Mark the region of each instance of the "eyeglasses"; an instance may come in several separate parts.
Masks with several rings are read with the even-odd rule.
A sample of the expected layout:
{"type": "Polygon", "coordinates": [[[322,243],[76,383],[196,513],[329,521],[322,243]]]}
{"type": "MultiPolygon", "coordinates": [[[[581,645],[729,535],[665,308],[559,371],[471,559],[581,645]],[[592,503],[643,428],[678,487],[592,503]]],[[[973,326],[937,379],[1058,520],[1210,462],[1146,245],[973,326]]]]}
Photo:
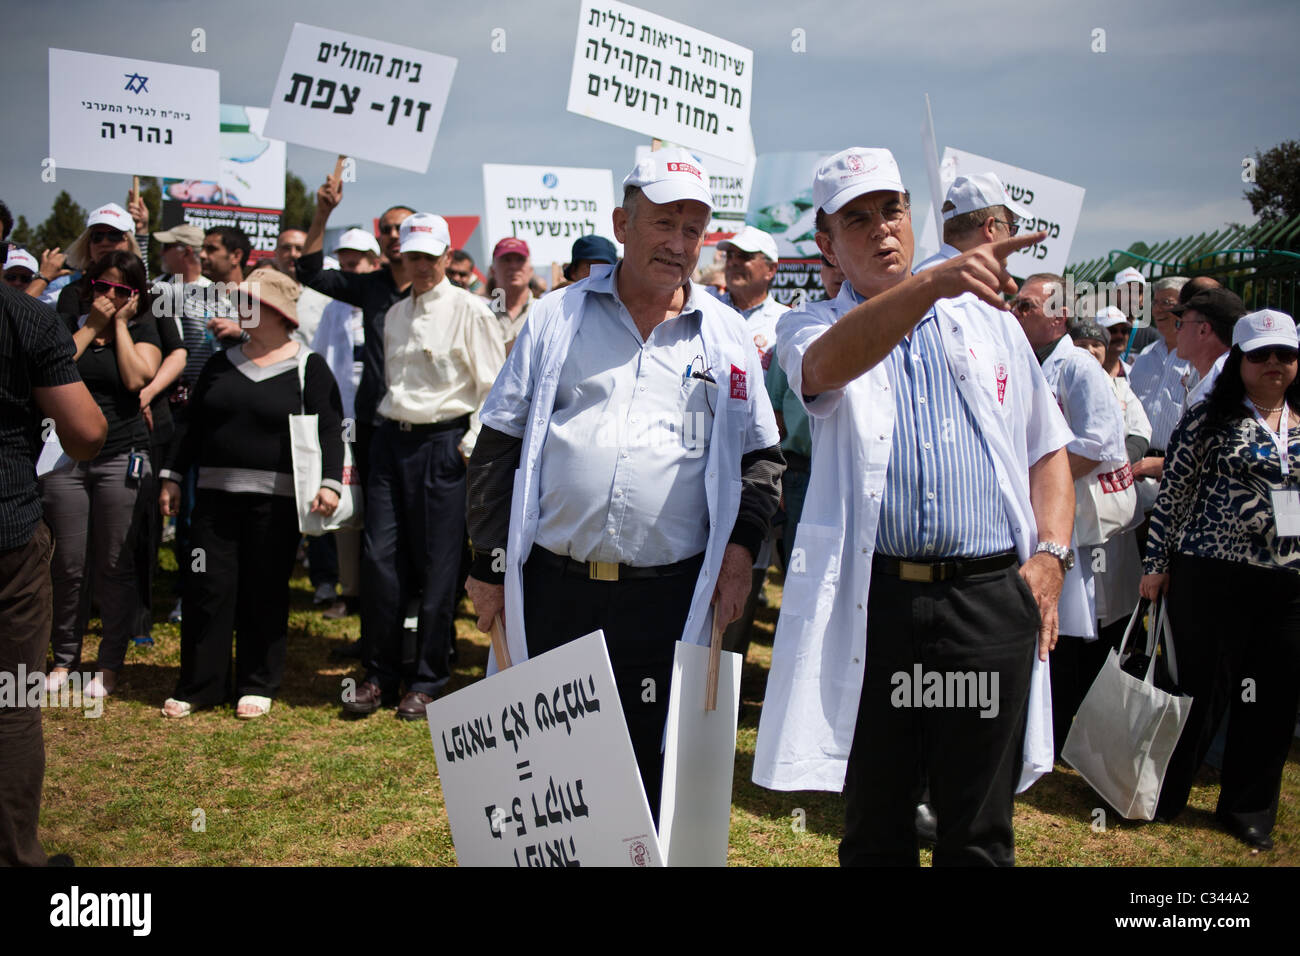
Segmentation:
{"type": "Polygon", "coordinates": [[[1270,357],[1276,358],[1279,363],[1284,365],[1296,362],[1300,356],[1300,350],[1278,346],[1280,347],[1268,347],[1257,349],[1244,353],[1245,359],[1252,364],[1263,364],[1268,361],[1270,357]]]}
{"type": "Polygon", "coordinates": [[[1181,330],[1186,324],[1193,323],[1204,323],[1208,320],[1200,319],[1187,319],[1179,318],[1175,320],[1174,325],[1176,331],[1181,330]]]}
{"type": "Polygon", "coordinates": [[[111,282],[104,280],[94,280],[91,285],[92,291],[95,295],[120,295],[129,296],[137,292],[133,287],[118,283],[111,282]]]}
{"type": "Polygon", "coordinates": [[[1161,299],[1153,300],[1153,306],[1158,306],[1167,309],[1171,309],[1179,304],[1178,298],[1161,299]]]}
{"type": "Polygon", "coordinates": [[[1020,227],[1019,221],[1005,221],[996,218],[992,221],[1002,224],[1007,227],[1010,236],[1016,236],[1020,227]]]}
{"type": "Polygon", "coordinates": [[[1024,312],[1042,308],[1042,303],[1038,303],[1028,300],[1020,298],[1015,298],[1009,305],[1009,309],[1014,313],[1018,314],[1024,312]]]}
{"type": "Polygon", "coordinates": [[[14,272],[4,273],[3,278],[5,282],[12,284],[28,284],[35,278],[34,274],[26,273],[15,271],[14,272]]]}
{"type": "Polygon", "coordinates": [[[121,231],[117,230],[93,230],[89,235],[89,240],[91,244],[110,242],[114,243],[121,241],[125,234],[121,231]]]}

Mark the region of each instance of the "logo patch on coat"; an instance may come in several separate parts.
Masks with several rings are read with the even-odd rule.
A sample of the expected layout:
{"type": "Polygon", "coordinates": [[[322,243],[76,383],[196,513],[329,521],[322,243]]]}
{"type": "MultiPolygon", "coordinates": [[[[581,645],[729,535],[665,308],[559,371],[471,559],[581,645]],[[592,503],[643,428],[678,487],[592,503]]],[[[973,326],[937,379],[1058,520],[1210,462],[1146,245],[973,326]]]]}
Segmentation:
{"type": "Polygon", "coordinates": [[[1008,374],[1007,366],[1000,362],[995,365],[995,375],[997,387],[997,397],[1000,405],[1004,403],[1008,374]]]}
{"type": "Polygon", "coordinates": [[[734,365],[731,366],[730,379],[730,394],[733,399],[747,400],[747,375],[746,371],[734,365]]]}

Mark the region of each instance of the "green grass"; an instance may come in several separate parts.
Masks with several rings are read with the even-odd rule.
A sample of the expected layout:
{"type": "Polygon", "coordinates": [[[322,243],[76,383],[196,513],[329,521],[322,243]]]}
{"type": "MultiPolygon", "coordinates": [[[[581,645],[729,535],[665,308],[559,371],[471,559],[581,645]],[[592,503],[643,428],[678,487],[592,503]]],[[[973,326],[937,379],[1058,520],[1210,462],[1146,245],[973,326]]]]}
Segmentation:
{"type": "MultiPolygon", "coordinates": [[[[455,859],[426,723],[398,721],[385,710],[360,720],[343,717],[338,704],[341,678],[356,675],[351,662],[332,660],[328,653],[358,633],[357,617],[329,623],[312,609],[310,584],[303,574],[294,579],[286,680],[268,718],[238,722],[229,706],[175,721],[161,719],[158,708],[173,690],[179,662],[179,625],[155,624],[153,648],[131,646],[117,692],[106,701],[102,718],[88,719],[77,709],[50,709],[45,714],[47,765],[40,834],[48,853],[68,852],[81,865],[454,865],[455,859]]],[[[1094,832],[1092,812],[1100,801],[1075,772],[1060,766],[1017,800],[1015,811],[1017,861],[1023,865],[1295,865],[1300,862],[1300,746],[1293,746],[1286,768],[1273,852],[1253,854],[1213,823],[1218,778],[1207,770],[1192,791],[1190,806],[1175,825],[1135,824],[1110,818],[1105,832],[1094,832]]],[[[769,792],[750,783],[762,689],[768,669],[776,611],[761,608],[743,676],[729,858],[733,866],[833,866],[844,818],[839,794],[769,792]]],[[[457,622],[460,652],[452,691],[483,677],[488,645],[462,606],[457,622]]],[[[160,573],[155,608],[162,617],[170,607],[171,573],[160,573]]],[[[87,636],[83,659],[93,661],[99,637],[97,620],[87,636]]],[[[773,575],[765,586],[773,609],[779,604],[780,589],[773,575]]],[[[164,568],[174,569],[171,551],[163,547],[164,568]]]]}

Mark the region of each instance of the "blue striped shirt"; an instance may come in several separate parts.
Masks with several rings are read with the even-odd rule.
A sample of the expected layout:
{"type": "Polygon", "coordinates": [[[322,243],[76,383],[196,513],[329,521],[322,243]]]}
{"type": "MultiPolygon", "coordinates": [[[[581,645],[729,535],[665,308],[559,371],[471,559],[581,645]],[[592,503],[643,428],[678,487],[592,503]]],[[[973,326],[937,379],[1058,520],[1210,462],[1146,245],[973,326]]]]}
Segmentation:
{"type": "Polygon", "coordinates": [[[884,359],[894,393],[896,414],[876,546],[878,553],[903,558],[978,557],[1011,550],[1016,547],[990,455],[971,413],[953,381],[933,311],[884,359]]]}

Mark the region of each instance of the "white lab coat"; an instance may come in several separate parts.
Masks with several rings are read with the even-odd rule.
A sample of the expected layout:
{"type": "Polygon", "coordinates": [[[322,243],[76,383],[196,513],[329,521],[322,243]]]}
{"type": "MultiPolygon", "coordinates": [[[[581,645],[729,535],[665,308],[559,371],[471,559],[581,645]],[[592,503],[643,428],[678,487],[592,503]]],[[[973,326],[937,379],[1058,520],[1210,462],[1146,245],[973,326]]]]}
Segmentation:
{"type": "MultiPolygon", "coordinates": [[[[542,297],[533,307],[482,410],[481,423],[523,440],[520,466],[515,475],[505,570],[505,623],[509,650],[514,663],[527,659],[522,596],[522,566],[535,541],[539,512],[539,474],[541,453],[556,400],[558,382],[571,343],[584,317],[587,287],[611,268],[597,265],[589,278],[542,297]]],[[[719,395],[707,457],[706,488],[710,529],[704,560],[680,640],[707,646],[711,635],[711,601],[722,560],[738,512],[741,494],[741,455],[779,444],[779,436],[752,336],[738,314],[696,285],[689,305],[702,311],[701,329],[707,366],[718,371],[719,395]],[[743,371],[744,397],[732,378],[743,371]]],[[[496,673],[495,657],[489,656],[488,673],[496,673]]]]}
{"type": "MultiPolygon", "coordinates": [[[[805,403],[814,424],[810,483],[794,546],[802,565],[793,562],[787,576],[758,736],[753,778],[758,785],[778,790],[842,790],[863,686],[868,635],[867,598],[896,408],[884,362],[840,390],[826,392],[805,403]]],[[[970,294],[936,303],[935,312],[952,376],[981,428],[994,468],[1021,562],[1028,560],[1038,542],[1029,493],[1028,469],[1042,457],[1065,446],[1072,437],[1018,324],[1006,313],[992,310],[970,294]]],[[[835,300],[810,304],[806,310],[787,313],[778,324],[777,355],[795,393],[801,396],[802,360],[809,345],[857,302],[847,281],[835,300]]],[[[1034,657],[1020,790],[1051,769],[1053,761],[1049,667],[1034,657]]]]}

